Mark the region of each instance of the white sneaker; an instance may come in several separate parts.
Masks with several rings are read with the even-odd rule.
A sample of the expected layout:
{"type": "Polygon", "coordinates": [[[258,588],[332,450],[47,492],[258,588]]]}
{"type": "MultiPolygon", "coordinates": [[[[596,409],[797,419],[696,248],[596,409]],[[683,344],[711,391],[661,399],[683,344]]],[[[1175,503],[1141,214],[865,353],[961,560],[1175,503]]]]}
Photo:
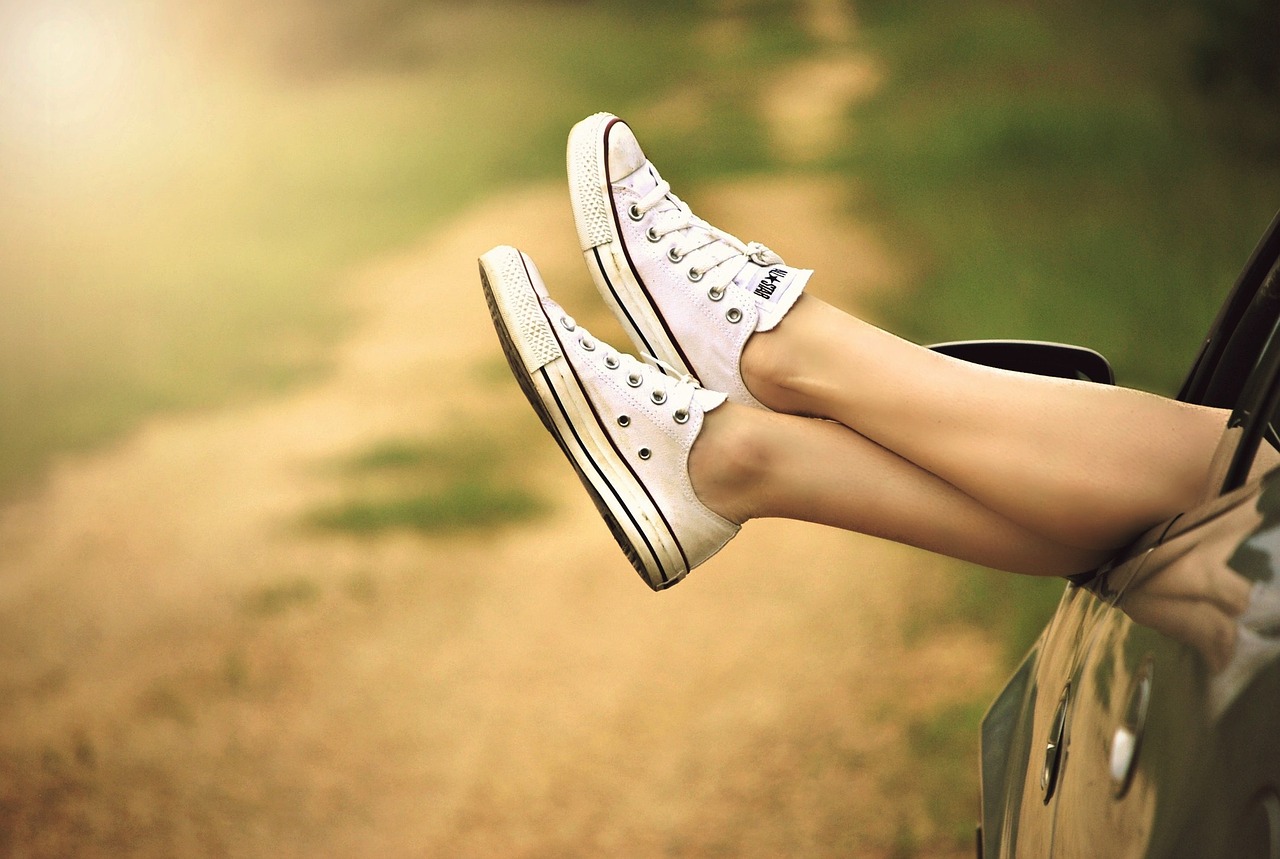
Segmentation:
{"type": "Polygon", "coordinates": [[[598,288],[639,349],[696,378],[706,387],[726,392],[732,401],[764,408],[743,384],[740,367],[742,350],[752,333],[773,329],[798,299],[812,272],[786,266],[778,256],[760,243],[747,244],[694,216],[646,158],[629,126],[612,114],[600,113],[578,122],[569,135],[567,160],[570,194],[581,247],[598,288]]]}
{"type": "Polygon", "coordinates": [[[709,509],[696,497],[688,476],[688,455],[701,428],[704,414],[725,402],[726,395],[704,389],[689,377],[675,379],[596,340],[551,299],[531,259],[512,247],[497,247],[480,257],[480,275],[493,321],[512,371],[540,419],[564,451],[625,554],[653,590],[668,588],[725,545],[740,528],[709,509]]]}

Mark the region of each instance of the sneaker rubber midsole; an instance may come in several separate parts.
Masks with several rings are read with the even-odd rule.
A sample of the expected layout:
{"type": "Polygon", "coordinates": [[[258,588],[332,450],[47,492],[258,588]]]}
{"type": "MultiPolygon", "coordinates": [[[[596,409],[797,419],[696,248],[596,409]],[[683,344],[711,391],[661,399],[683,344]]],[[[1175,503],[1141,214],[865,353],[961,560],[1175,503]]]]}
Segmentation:
{"type": "Polygon", "coordinates": [[[506,321],[512,319],[530,320],[531,302],[554,338],[531,283],[505,283],[497,266],[490,266],[490,260],[481,259],[481,279],[493,321],[511,369],[534,410],[566,456],[628,559],[651,588],[659,590],[670,586],[687,574],[687,564],[675,535],[647,491],[617,451],[567,360],[540,361],[533,348],[506,321]]]}

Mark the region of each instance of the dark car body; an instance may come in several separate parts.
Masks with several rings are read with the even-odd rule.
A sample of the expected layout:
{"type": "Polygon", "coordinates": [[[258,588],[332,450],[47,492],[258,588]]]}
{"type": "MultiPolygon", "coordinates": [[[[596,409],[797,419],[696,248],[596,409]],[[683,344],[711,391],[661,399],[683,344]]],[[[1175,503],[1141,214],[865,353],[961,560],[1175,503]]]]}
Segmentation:
{"type": "MultiPolygon", "coordinates": [[[[1179,394],[1179,400],[1232,410],[1212,464],[1210,484],[1198,505],[1148,531],[1096,573],[1068,583],[1054,616],[984,718],[981,739],[981,820],[977,850],[982,859],[1013,857],[1231,857],[1280,859],[1280,514],[1280,442],[1274,428],[1280,398],[1280,214],[1257,247],[1220,311],[1179,394]],[[1246,578],[1255,598],[1244,616],[1223,612],[1212,588],[1224,575],[1246,578]]],[[[1062,360],[1027,354],[982,354],[979,346],[948,343],[942,349],[975,360],[1063,376],[1062,360]]],[[[1107,382],[1087,359],[1076,368],[1085,377],[1107,382]]]]}

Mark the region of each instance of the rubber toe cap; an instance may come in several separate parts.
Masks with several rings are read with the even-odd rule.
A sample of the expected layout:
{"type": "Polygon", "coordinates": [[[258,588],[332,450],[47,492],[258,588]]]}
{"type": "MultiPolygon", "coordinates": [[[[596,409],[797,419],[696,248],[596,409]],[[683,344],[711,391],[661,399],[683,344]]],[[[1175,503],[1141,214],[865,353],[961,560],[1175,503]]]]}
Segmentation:
{"type": "Polygon", "coordinates": [[[645,165],[647,159],[631,129],[624,122],[615,122],[607,131],[608,161],[610,179],[616,182],[624,179],[645,165]]]}

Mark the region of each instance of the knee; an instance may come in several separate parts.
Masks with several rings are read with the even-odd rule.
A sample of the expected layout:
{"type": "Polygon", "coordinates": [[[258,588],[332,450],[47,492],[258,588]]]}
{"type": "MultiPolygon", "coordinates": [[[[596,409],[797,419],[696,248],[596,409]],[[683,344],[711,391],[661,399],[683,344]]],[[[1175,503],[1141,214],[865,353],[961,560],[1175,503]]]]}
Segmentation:
{"type": "Polygon", "coordinates": [[[820,417],[826,416],[814,413],[814,405],[822,391],[821,375],[816,368],[823,366],[823,359],[811,344],[800,342],[784,342],[775,337],[775,332],[767,332],[755,336],[748,344],[748,350],[744,351],[742,364],[743,378],[749,390],[762,402],[771,408],[786,413],[820,417]]]}
{"type": "Polygon", "coordinates": [[[739,522],[761,515],[761,504],[769,495],[769,481],[778,460],[777,445],[768,429],[770,415],[755,409],[722,407],[724,414],[713,414],[701,433],[689,455],[689,474],[696,493],[712,508],[739,522]]]}
{"type": "Polygon", "coordinates": [[[738,421],[722,427],[717,439],[716,452],[722,482],[740,490],[747,490],[764,484],[772,470],[778,454],[772,435],[767,430],[767,421],[738,421]]]}

